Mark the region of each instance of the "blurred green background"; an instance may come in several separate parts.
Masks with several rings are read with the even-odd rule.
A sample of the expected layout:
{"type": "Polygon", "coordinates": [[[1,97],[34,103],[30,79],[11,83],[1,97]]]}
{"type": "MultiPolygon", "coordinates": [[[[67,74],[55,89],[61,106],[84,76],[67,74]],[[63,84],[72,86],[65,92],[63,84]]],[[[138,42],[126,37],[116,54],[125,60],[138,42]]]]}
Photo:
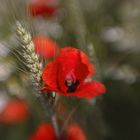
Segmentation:
{"type": "Polygon", "coordinates": [[[18,52],[20,52],[20,46],[15,35],[15,22],[18,20],[26,23],[30,32],[34,35],[35,33],[40,34],[44,34],[54,39],[62,47],[69,45],[80,48],[88,54],[91,60],[95,65],[97,69],[97,74],[93,78],[97,80],[101,80],[105,85],[107,89],[107,93],[99,97],[90,101],[69,97],[61,97],[62,108],[61,105],[57,109],[60,115],[60,120],[64,120],[75,106],[80,105],[74,113],[70,121],[78,122],[85,132],[88,140],[140,140],[140,134],[139,136],[140,126],[140,61],[140,1],[138,0],[61,0],[58,14],[53,17],[37,17],[33,18],[28,16],[26,6],[27,1],[21,0],[0,0],[0,79],[0,113],[3,108],[4,104],[8,99],[13,98],[23,99],[28,103],[30,110],[29,117],[24,121],[17,124],[9,125],[0,122],[0,140],[27,140],[28,138],[38,125],[41,122],[45,120],[50,121],[49,118],[45,118],[44,113],[39,103],[35,97],[31,82],[28,78],[26,67],[22,62],[22,58],[18,52]]]}

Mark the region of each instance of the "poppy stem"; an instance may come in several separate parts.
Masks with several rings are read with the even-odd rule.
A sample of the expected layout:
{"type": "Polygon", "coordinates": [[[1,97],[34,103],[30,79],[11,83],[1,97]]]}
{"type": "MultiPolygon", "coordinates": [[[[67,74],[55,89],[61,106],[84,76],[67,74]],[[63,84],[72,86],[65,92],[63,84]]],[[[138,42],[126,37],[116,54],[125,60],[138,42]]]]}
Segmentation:
{"type": "Polygon", "coordinates": [[[39,97],[38,95],[37,97],[42,106],[45,111],[45,115],[48,116],[48,114],[50,118],[54,129],[55,131],[56,136],[58,139],[60,135],[59,134],[59,129],[56,117],[54,110],[52,105],[48,103],[50,102],[48,100],[45,96],[44,93],[39,93],[39,97]]]}
{"type": "Polygon", "coordinates": [[[78,103],[78,105],[72,109],[72,110],[69,114],[65,121],[61,130],[60,135],[62,135],[64,131],[67,127],[68,123],[75,112],[76,112],[80,105],[80,103],[78,103]]]}
{"type": "Polygon", "coordinates": [[[52,124],[55,131],[55,133],[58,139],[60,137],[59,128],[57,121],[57,119],[55,111],[54,105],[56,98],[56,93],[54,96],[53,92],[49,91],[45,91],[47,92],[44,94],[43,94],[46,101],[47,102],[45,102],[48,109],[47,109],[49,113],[49,116],[51,119],[52,124]]]}
{"type": "Polygon", "coordinates": [[[53,113],[51,117],[53,127],[55,131],[55,133],[58,139],[60,137],[59,132],[59,130],[56,117],[55,113],[53,113]]]}

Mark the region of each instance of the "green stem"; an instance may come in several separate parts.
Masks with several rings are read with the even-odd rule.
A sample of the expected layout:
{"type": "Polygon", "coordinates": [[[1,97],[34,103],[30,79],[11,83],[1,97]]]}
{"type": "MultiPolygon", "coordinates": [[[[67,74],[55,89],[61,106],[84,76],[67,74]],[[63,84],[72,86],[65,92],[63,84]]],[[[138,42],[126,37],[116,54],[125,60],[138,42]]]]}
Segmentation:
{"type": "Polygon", "coordinates": [[[44,93],[38,93],[41,95],[37,96],[37,97],[40,102],[42,106],[45,111],[45,115],[48,116],[48,114],[51,119],[52,124],[55,131],[56,136],[59,138],[59,129],[56,117],[54,110],[52,105],[50,105],[48,100],[45,96],[44,93]]]}

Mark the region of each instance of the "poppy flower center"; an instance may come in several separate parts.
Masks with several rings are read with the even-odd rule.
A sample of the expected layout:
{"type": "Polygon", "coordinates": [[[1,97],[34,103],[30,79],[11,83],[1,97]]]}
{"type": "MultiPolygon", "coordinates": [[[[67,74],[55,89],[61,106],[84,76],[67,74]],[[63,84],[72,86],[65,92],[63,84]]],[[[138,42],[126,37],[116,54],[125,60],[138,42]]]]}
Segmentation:
{"type": "Polygon", "coordinates": [[[68,92],[74,92],[79,84],[79,81],[77,80],[75,75],[73,71],[72,71],[66,75],[65,84],[68,88],[67,91],[68,92]]]}

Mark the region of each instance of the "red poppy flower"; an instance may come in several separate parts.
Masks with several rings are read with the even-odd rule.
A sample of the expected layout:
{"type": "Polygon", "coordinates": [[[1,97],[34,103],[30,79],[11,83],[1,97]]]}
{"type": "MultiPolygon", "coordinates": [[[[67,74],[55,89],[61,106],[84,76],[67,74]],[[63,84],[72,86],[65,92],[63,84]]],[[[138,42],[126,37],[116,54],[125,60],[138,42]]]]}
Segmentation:
{"type": "Polygon", "coordinates": [[[9,101],[7,105],[6,105],[4,109],[0,114],[0,122],[7,124],[12,124],[20,122],[25,120],[27,117],[29,113],[28,107],[26,103],[22,100],[12,99],[14,100],[9,101]]]}
{"type": "Polygon", "coordinates": [[[56,14],[58,10],[59,5],[59,1],[57,0],[30,0],[29,6],[29,10],[32,16],[52,16],[56,15],[56,14]]]}
{"type": "Polygon", "coordinates": [[[95,81],[89,82],[85,82],[86,78],[90,77],[91,75],[95,73],[95,69],[91,63],[90,63],[88,58],[83,52],[78,49],[73,48],[69,47],[65,47],[67,48],[62,48],[59,55],[54,61],[47,64],[43,72],[42,77],[43,81],[47,84],[40,90],[44,91],[45,90],[49,90],[54,91],[62,95],[71,96],[75,96],[83,98],[91,98],[99,95],[105,92],[105,88],[104,85],[99,82],[95,81]]]}
{"type": "MultiPolygon", "coordinates": [[[[34,134],[31,136],[29,140],[58,140],[55,134],[54,130],[51,124],[46,123],[42,123],[44,124],[41,124],[34,134]]],[[[63,135],[62,136],[59,140],[63,140],[61,139],[66,140],[86,140],[86,137],[82,129],[76,124],[71,124],[66,131],[66,133],[67,134],[63,135]]]]}
{"type": "Polygon", "coordinates": [[[44,36],[35,36],[33,39],[33,40],[35,47],[35,52],[41,56],[48,59],[53,57],[54,56],[58,53],[58,48],[59,48],[57,44],[55,43],[57,42],[55,42],[49,38],[48,38],[44,36]]]}

